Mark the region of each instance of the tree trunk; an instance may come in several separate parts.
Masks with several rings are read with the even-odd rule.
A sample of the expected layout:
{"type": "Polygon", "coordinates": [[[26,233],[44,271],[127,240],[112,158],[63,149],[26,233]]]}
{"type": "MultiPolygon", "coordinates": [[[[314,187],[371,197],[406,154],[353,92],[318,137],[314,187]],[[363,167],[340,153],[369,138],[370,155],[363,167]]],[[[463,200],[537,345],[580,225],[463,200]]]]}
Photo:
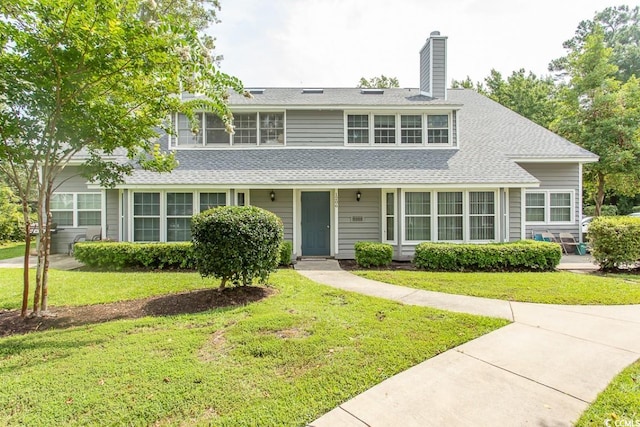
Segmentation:
{"type": "Polygon", "coordinates": [[[23,199],[22,204],[23,215],[25,220],[25,248],[23,266],[23,296],[21,310],[21,317],[26,317],[28,308],[29,288],[29,267],[31,243],[31,226],[29,218],[29,209],[27,201],[23,199]]]}
{"type": "Polygon", "coordinates": [[[43,264],[44,259],[43,254],[43,238],[46,226],[43,220],[43,214],[42,209],[41,198],[40,196],[37,208],[38,223],[39,233],[37,243],[37,252],[36,275],[32,316],[41,317],[41,307],[40,307],[42,283],[43,269],[44,265],[43,264]]]}
{"type": "Polygon", "coordinates": [[[603,174],[599,172],[597,175],[597,193],[595,199],[595,216],[601,216],[601,209],[604,202],[605,194],[605,178],[603,174]]]}
{"type": "Polygon", "coordinates": [[[45,211],[46,225],[44,237],[45,241],[43,257],[44,257],[43,264],[42,286],[41,299],[41,310],[45,315],[48,310],[48,275],[50,259],[51,237],[52,215],[50,211],[50,202],[51,194],[48,194],[45,200],[45,211]]]}

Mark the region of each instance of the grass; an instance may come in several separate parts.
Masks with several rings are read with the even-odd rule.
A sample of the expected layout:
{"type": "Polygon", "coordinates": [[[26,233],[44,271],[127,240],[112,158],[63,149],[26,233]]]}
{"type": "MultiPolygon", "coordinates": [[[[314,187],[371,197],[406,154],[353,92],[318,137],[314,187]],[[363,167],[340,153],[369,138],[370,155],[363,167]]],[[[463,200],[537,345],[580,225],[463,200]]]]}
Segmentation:
{"type": "MultiPolygon", "coordinates": [[[[162,272],[158,273],[136,272],[107,273],[103,272],[85,272],[50,270],[49,295],[49,305],[54,306],[66,306],[89,305],[130,300],[168,294],[217,286],[219,282],[214,282],[208,279],[203,279],[199,275],[176,272],[162,272]]],[[[0,309],[18,309],[21,303],[22,287],[22,269],[3,269],[0,278],[0,309]]]]}
{"type": "Polygon", "coordinates": [[[640,359],[627,368],[612,381],[609,385],[597,398],[583,414],[576,424],[577,427],[614,425],[627,426],[636,426],[640,424],[640,359]],[[605,422],[609,419],[609,423],[605,422]]]}
{"type": "Polygon", "coordinates": [[[0,260],[8,259],[18,257],[24,256],[25,247],[25,243],[13,242],[4,244],[0,244],[0,260]]]}
{"type": "Polygon", "coordinates": [[[615,276],[607,277],[595,275],[565,272],[535,273],[455,273],[412,271],[358,271],[354,274],[373,280],[414,288],[447,293],[526,302],[581,305],[588,304],[603,304],[612,305],[640,303],[640,276],[615,276]]]}
{"type": "MultiPolygon", "coordinates": [[[[271,282],[278,292],[268,299],[242,307],[213,310],[205,313],[117,321],[0,339],[0,425],[64,425],[202,425],[225,426],[250,425],[304,425],[343,402],[402,370],[469,340],[505,325],[507,321],[410,306],[337,290],[314,283],[289,269],[272,275],[271,282]]],[[[175,292],[204,284],[195,273],[105,273],[63,272],[51,270],[51,302],[77,304],[85,299],[94,303],[121,300],[164,292],[175,292]],[[143,282],[153,285],[153,289],[145,292],[143,282]]],[[[8,287],[20,288],[19,274],[12,272],[12,278],[1,277],[0,294],[6,300],[1,304],[15,307],[18,301],[4,295],[8,287]]]]}

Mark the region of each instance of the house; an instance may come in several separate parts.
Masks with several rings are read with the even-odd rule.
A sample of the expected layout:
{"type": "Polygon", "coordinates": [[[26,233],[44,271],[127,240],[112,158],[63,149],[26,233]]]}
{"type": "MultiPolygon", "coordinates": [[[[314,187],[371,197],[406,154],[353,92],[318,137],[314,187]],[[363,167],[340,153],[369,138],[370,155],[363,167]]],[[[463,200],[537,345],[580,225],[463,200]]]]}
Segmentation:
{"type": "Polygon", "coordinates": [[[420,88],[383,89],[329,88],[251,88],[252,99],[233,94],[229,100],[234,116],[235,134],[227,134],[220,119],[209,113],[200,115],[201,132],[193,133],[186,117],[177,113],[173,118],[177,135],[160,137],[164,149],[176,150],[179,167],[172,172],[163,174],[137,170],[115,189],[104,189],[81,178],[74,167],[67,167],[50,209],[60,229],[54,238],[53,251],[64,252],[75,235],[90,225],[102,225],[104,237],[114,240],[138,242],[189,241],[191,215],[218,205],[254,205],[272,211],[284,221],[285,239],[293,242],[294,256],[333,256],[337,258],[354,258],[354,242],[364,240],[392,243],[396,260],[411,257],[417,244],[424,241],[470,242],[477,243],[513,241],[532,237],[532,231],[571,232],[580,240],[582,164],[596,161],[598,157],[472,90],[446,88],[447,38],[433,31],[420,52],[420,88]]]}

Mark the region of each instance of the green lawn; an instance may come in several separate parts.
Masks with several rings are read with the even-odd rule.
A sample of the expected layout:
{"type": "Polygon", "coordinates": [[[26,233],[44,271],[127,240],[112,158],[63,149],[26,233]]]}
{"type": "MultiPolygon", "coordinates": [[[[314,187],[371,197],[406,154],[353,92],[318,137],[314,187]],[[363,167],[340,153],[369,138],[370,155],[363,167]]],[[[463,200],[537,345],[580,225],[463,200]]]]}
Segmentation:
{"type": "MultiPolygon", "coordinates": [[[[377,383],[434,355],[507,324],[501,320],[409,306],[337,290],[310,282],[290,269],[273,274],[270,281],[277,290],[274,296],[248,306],[215,310],[196,314],[124,320],[0,339],[0,425],[65,425],[207,425],[226,426],[249,425],[303,425],[377,383]]],[[[52,270],[50,287],[51,305],[107,302],[203,287],[203,280],[195,273],[105,273],[63,272],[52,270]]],[[[17,307],[20,284],[19,269],[0,277],[0,307],[17,307]]]]}
{"type": "Polygon", "coordinates": [[[24,256],[25,244],[16,242],[10,242],[12,243],[0,244],[0,260],[8,259],[18,257],[24,256]]]}
{"type": "Polygon", "coordinates": [[[640,276],[607,277],[591,274],[579,274],[567,272],[533,273],[455,273],[412,271],[356,271],[355,274],[366,278],[408,287],[448,293],[527,302],[580,305],[585,304],[640,304],[640,276]]]}
{"type": "Polygon", "coordinates": [[[576,425],[578,427],[614,425],[627,426],[635,426],[640,424],[640,360],[626,369],[614,379],[582,416],[578,421],[576,425]],[[606,420],[611,420],[607,424],[606,420]]]}

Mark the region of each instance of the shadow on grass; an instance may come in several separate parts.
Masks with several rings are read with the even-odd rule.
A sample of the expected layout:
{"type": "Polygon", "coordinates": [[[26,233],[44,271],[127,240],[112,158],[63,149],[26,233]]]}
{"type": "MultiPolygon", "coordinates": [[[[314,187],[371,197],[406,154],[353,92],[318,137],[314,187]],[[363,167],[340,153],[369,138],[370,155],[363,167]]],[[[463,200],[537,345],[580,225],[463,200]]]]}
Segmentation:
{"type": "Polygon", "coordinates": [[[219,291],[215,289],[207,289],[176,294],[165,295],[136,300],[86,306],[68,307],[54,307],[50,309],[50,316],[24,319],[19,316],[19,310],[0,311],[0,337],[54,329],[59,329],[124,319],[134,319],[149,316],[166,316],[197,313],[218,308],[228,308],[241,306],[264,299],[274,293],[274,289],[254,286],[240,286],[219,291]]]}

